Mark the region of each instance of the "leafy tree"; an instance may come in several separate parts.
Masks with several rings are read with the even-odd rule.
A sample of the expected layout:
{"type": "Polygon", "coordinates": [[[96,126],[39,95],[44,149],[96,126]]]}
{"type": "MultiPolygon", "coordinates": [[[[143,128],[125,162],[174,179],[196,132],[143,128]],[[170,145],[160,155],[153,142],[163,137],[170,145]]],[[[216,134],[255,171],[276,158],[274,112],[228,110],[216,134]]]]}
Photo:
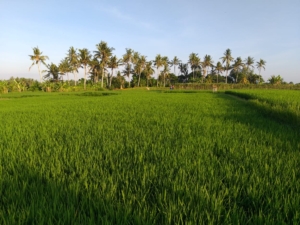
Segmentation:
{"type": "Polygon", "coordinates": [[[77,49],[76,50],[73,46],[71,47],[70,47],[68,51],[67,58],[71,67],[72,72],[74,76],[74,77],[75,87],[76,85],[77,76],[79,65],[80,67],[80,63],[78,58],[77,49]]]}
{"type": "Polygon", "coordinates": [[[225,63],[226,77],[226,84],[227,82],[228,71],[230,70],[230,64],[233,60],[234,59],[231,55],[231,51],[232,50],[228,49],[224,52],[224,56],[219,59],[222,59],[222,62],[225,63]]]}
{"type": "Polygon", "coordinates": [[[127,49],[126,47],[126,52],[123,56],[122,60],[125,65],[126,63],[126,67],[125,69],[127,72],[123,75],[126,75],[127,76],[129,81],[130,81],[130,74],[131,68],[131,64],[133,60],[134,51],[131,49],[127,49]]]}
{"type": "MultiPolygon", "coordinates": [[[[158,73],[159,68],[163,66],[163,62],[162,58],[160,54],[157,54],[154,61],[152,62],[154,62],[154,66],[156,66],[158,76],[157,74],[157,80],[160,80],[158,79],[159,75],[159,71],[158,73]]],[[[157,85],[158,87],[158,83],[157,81],[157,85]]]]}
{"type": "Polygon", "coordinates": [[[116,56],[112,56],[109,61],[108,64],[108,69],[109,67],[111,69],[111,73],[109,86],[111,89],[111,86],[113,74],[114,69],[117,69],[121,63],[121,59],[120,61],[116,56]]]}
{"type": "Polygon", "coordinates": [[[202,63],[202,66],[204,70],[203,73],[204,71],[203,75],[204,77],[208,75],[208,72],[209,68],[213,66],[213,61],[210,55],[205,55],[204,59],[202,63]]]}
{"type": "Polygon", "coordinates": [[[194,53],[192,53],[189,55],[189,59],[188,64],[190,64],[193,74],[193,81],[195,77],[194,76],[194,71],[196,68],[197,61],[198,62],[200,62],[200,57],[199,59],[198,54],[194,53]]]}
{"type": "Polygon", "coordinates": [[[244,63],[242,61],[241,57],[237,57],[235,61],[234,62],[234,63],[231,68],[232,68],[233,72],[234,71],[236,75],[235,80],[237,84],[238,81],[238,75],[240,71],[241,73],[241,70],[244,65],[244,63]]]}
{"type": "Polygon", "coordinates": [[[174,75],[175,73],[175,66],[180,65],[178,64],[182,61],[181,60],[180,61],[176,55],[170,62],[170,66],[173,66],[174,68],[174,75]]]}
{"type": "Polygon", "coordinates": [[[167,77],[170,71],[169,64],[169,60],[167,56],[163,56],[165,57],[162,57],[162,64],[164,68],[162,72],[164,84],[164,88],[166,84],[165,80],[166,82],[166,75],[167,77]]]}
{"type": "MultiPolygon", "coordinates": [[[[258,68],[259,72],[259,77],[261,74],[261,69],[263,68],[265,70],[266,61],[262,60],[264,59],[259,59],[261,60],[257,62],[256,67],[258,68]]],[[[260,84],[260,79],[259,82],[260,84]]]]}
{"type": "Polygon", "coordinates": [[[33,62],[31,66],[29,68],[29,72],[31,68],[35,63],[38,67],[38,70],[40,78],[40,82],[42,82],[42,76],[40,70],[40,63],[44,64],[46,67],[45,60],[49,59],[49,57],[44,55],[41,54],[43,54],[38,47],[34,47],[33,50],[33,55],[29,55],[30,58],[33,62]]]}
{"type": "Polygon", "coordinates": [[[43,76],[45,77],[43,78],[48,79],[52,82],[57,82],[61,79],[60,74],[61,76],[59,69],[59,68],[56,64],[52,63],[51,64],[47,66],[47,69],[49,70],[43,70],[42,72],[47,74],[43,76]]]}
{"type": "Polygon", "coordinates": [[[180,83],[181,82],[186,82],[188,79],[188,75],[189,73],[188,68],[188,64],[181,63],[178,65],[178,70],[179,68],[181,74],[178,78],[180,83]]]}
{"type": "Polygon", "coordinates": [[[79,49],[79,60],[80,64],[84,67],[84,90],[86,90],[86,76],[87,72],[86,70],[90,63],[92,55],[91,57],[91,55],[89,51],[87,50],[89,49],[84,48],[83,49],[79,49]]]}
{"type": "Polygon", "coordinates": [[[141,73],[145,68],[147,63],[146,58],[146,56],[142,55],[141,57],[140,55],[139,61],[141,69],[139,75],[138,84],[138,88],[140,85],[140,81],[141,73]]]}
{"type": "Polygon", "coordinates": [[[146,63],[146,67],[145,67],[144,71],[147,81],[147,88],[148,86],[149,80],[151,77],[155,72],[153,68],[152,67],[152,63],[151,61],[146,63]]]}
{"type": "Polygon", "coordinates": [[[59,67],[59,71],[61,75],[67,75],[68,82],[69,84],[69,78],[68,73],[72,72],[71,65],[69,63],[68,59],[66,58],[62,60],[61,61],[58,67],[59,67]]]}
{"type": "Polygon", "coordinates": [[[106,68],[111,56],[112,56],[112,51],[115,49],[113,48],[108,47],[107,43],[103,41],[100,42],[100,43],[96,45],[97,49],[97,51],[94,51],[95,55],[94,54],[95,58],[100,59],[101,63],[102,71],[102,81],[101,86],[103,89],[103,84],[104,74],[105,68],[106,68]]]}
{"type": "Polygon", "coordinates": [[[253,63],[254,65],[254,58],[249,56],[244,60],[244,64],[248,71],[249,71],[250,68],[254,69],[252,68],[254,68],[253,63]]]}
{"type": "Polygon", "coordinates": [[[271,78],[268,79],[269,83],[272,84],[276,85],[280,84],[284,82],[282,77],[279,75],[278,76],[272,75],[271,78]]]}
{"type": "Polygon", "coordinates": [[[220,83],[218,81],[218,77],[220,74],[221,73],[224,71],[224,67],[222,66],[221,62],[218,61],[216,65],[215,69],[217,72],[217,83],[220,83]]]}

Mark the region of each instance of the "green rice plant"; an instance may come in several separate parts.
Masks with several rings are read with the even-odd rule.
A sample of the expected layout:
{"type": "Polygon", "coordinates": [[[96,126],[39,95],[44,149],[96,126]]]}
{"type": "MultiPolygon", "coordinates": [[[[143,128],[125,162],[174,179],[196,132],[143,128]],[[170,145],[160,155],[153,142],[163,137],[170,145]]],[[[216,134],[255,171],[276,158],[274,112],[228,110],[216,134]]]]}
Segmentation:
{"type": "Polygon", "coordinates": [[[58,93],[43,93],[37,97],[23,98],[10,98],[6,101],[0,101],[0,153],[0,224],[296,224],[300,222],[299,207],[300,203],[299,140],[299,130],[291,126],[283,126],[275,120],[267,118],[245,101],[238,101],[230,96],[222,93],[198,92],[192,94],[178,93],[173,95],[169,93],[139,90],[107,93],[117,93],[106,98],[98,98],[92,95],[80,96],[75,93],[62,94],[58,93]]]}

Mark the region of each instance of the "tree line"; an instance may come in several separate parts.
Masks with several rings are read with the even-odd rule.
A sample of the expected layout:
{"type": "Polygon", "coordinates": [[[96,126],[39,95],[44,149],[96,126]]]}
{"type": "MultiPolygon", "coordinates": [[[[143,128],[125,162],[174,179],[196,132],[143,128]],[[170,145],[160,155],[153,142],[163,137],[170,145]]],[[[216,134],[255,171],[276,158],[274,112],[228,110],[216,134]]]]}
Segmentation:
{"type": "Polygon", "coordinates": [[[89,80],[94,83],[100,82],[103,89],[104,85],[108,88],[112,87],[112,82],[116,77],[122,87],[126,81],[123,77],[126,77],[130,86],[141,86],[141,78],[145,81],[147,88],[150,82],[152,86],[162,86],[164,87],[172,82],[186,82],[191,83],[195,82],[202,83],[258,83],[263,82],[261,75],[261,70],[265,69],[266,61],[261,59],[255,63],[254,58],[249,56],[243,61],[241,57],[233,58],[230,49],[226,50],[220,60],[215,64],[210,55],[205,55],[203,60],[195,53],[190,53],[188,62],[184,63],[176,56],[170,61],[168,57],[157,54],[154,60],[147,60],[147,56],[141,54],[129,48],[126,48],[125,54],[120,58],[113,54],[114,48],[109,46],[106,42],[102,41],[96,45],[96,49],[92,54],[87,48],[77,49],[70,47],[66,55],[57,66],[55,63],[45,64],[49,57],[43,54],[38,47],[33,47],[33,55],[28,55],[33,62],[29,69],[30,70],[33,65],[37,65],[41,83],[45,80],[53,82],[58,82],[63,80],[63,76],[67,76],[67,81],[70,83],[69,74],[73,74],[75,87],[77,85],[78,75],[78,69],[82,68],[84,71],[83,85],[85,90],[89,74],[89,80]],[[42,71],[40,69],[41,64],[45,65],[47,69],[42,71]],[[258,70],[259,74],[254,73],[255,65],[258,70]],[[176,67],[180,71],[176,76],[176,67]],[[157,73],[157,78],[152,77],[157,73]],[[193,72],[188,72],[190,68],[193,72]],[[117,70],[117,76],[114,75],[117,70]],[[173,74],[171,71],[173,66],[173,74]],[[118,68],[122,68],[121,72],[118,68]],[[222,75],[225,71],[225,76],[222,75]]]}

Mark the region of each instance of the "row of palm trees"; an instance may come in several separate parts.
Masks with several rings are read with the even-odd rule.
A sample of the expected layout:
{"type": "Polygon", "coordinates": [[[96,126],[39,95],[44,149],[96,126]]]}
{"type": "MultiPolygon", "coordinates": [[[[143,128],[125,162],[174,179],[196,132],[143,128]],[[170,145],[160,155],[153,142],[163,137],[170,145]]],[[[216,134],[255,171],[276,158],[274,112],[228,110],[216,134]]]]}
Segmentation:
{"type": "MultiPolygon", "coordinates": [[[[67,75],[69,81],[69,72],[74,75],[75,86],[79,68],[84,68],[84,89],[86,89],[87,74],[89,74],[96,84],[101,76],[101,86],[103,89],[104,77],[106,77],[107,87],[111,87],[114,71],[123,65],[122,75],[130,80],[130,75],[135,75],[138,77],[137,86],[140,86],[141,73],[146,77],[148,87],[148,81],[155,72],[154,67],[158,75],[158,79],[162,80],[164,88],[166,85],[166,78],[170,75],[172,66],[174,70],[174,75],[177,65],[181,72],[184,70],[188,72],[188,65],[192,70],[193,80],[195,80],[195,72],[202,72],[202,82],[205,77],[207,77],[210,69],[215,71],[217,75],[217,84],[218,82],[218,77],[222,72],[226,71],[226,78],[225,82],[227,83],[227,78],[229,70],[234,71],[238,74],[243,69],[249,71],[254,69],[254,58],[250,56],[243,61],[240,56],[234,60],[231,54],[231,50],[227,49],[224,54],[215,65],[210,55],[205,55],[202,62],[197,53],[190,53],[188,62],[185,64],[176,56],[170,61],[168,57],[157,54],[154,60],[147,61],[147,57],[131,49],[127,49],[121,59],[118,59],[116,55],[113,55],[114,48],[108,46],[106,42],[102,41],[96,46],[93,56],[88,49],[84,48],[77,51],[74,47],[70,47],[64,59],[60,62],[58,66],[52,63],[47,66],[45,62],[49,57],[44,55],[39,49],[38,47],[33,48],[33,55],[29,55],[33,62],[29,69],[36,64],[38,67],[41,83],[45,77],[57,82],[63,75],[67,75]],[[40,71],[40,65],[43,64],[47,67],[47,70],[40,71]],[[43,77],[42,73],[47,73],[43,77]],[[108,72],[109,68],[111,72],[108,72]]],[[[265,69],[266,62],[261,59],[256,64],[260,75],[261,69],[265,69]]],[[[237,76],[235,81],[237,82],[237,76]]]]}

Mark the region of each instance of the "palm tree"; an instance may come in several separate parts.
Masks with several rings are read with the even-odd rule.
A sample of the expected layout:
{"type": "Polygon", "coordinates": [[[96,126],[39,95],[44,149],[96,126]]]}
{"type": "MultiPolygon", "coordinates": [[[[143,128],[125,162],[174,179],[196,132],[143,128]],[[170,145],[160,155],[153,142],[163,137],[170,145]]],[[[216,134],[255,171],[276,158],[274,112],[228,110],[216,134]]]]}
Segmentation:
{"type": "Polygon", "coordinates": [[[162,58],[160,54],[157,54],[154,61],[153,60],[155,67],[156,65],[157,73],[157,88],[158,86],[158,80],[159,74],[158,70],[162,65],[163,67],[163,63],[162,58]]]}
{"type": "Polygon", "coordinates": [[[189,63],[193,72],[193,81],[194,79],[194,75],[195,65],[197,61],[200,61],[200,57],[199,59],[198,54],[194,53],[191,53],[189,56],[189,58],[188,65],[189,63]]]}
{"type": "Polygon", "coordinates": [[[89,69],[89,71],[91,75],[91,79],[93,79],[95,83],[98,83],[99,74],[102,72],[102,69],[100,61],[99,61],[95,58],[89,62],[90,71],[89,69]]]}
{"type": "Polygon", "coordinates": [[[44,73],[45,72],[48,74],[44,75],[44,78],[49,79],[50,79],[50,81],[54,82],[58,82],[61,77],[59,76],[60,74],[58,66],[57,66],[53,63],[51,63],[51,64],[47,66],[47,69],[49,70],[45,70],[41,71],[44,73]]]}
{"type": "Polygon", "coordinates": [[[73,48],[75,47],[70,47],[70,49],[68,51],[68,56],[67,56],[69,63],[70,64],[72,69],[71,68],[73,75],[74,73],[74,77],[75,85],[76,87],[76,77],[78,76],[76,76],[78,72],[78,67],[79,69],[80,64],[77,53],[77,49],[73,48]]]}
{"type": "Polygon", "coordinates": [[[238,81],[238,74],[241,69],[242,66],[243,68],[244,64],[242,61],[241,57],[237,57],[232,66],[232,70],[236,72],[236,84],[238,81]]]}
{"type": "Polygon", "coordinates": [[[205,55],[204,60],[202,63],[203,68],[205,68],[203,76],[207,76],[208,74],[209,67],[212,67],[213,65],[213,61],[210,55],[205,55]]]}
{"type": "Polygon", "coordinates": [[[258,61],[256,65],[259,71],[259,82],[260,84],[260,79],[261,69],[263,68],[265,71],[265,67],[266,61],[265,61],[262,59],[260,59],[259,63],[258,61]]]}
{"type": "Polygon", "coordinates": [[[224,67],[222,66],[221,62],[218,61],[216,65],[215,69],[217,72],[217,84],[218,82],[218,77],[221,71],[222,73],[224,71],[224,67]]]}
{"type": "Polygon", "coordinates": [[[91,60],[91,55],[89,51],[87,50],[89,49],[84,48],[83,49],[79,49],[79,60],[80,64],[84,67],[84,90],[86,90],[86,71],[87,65],[88,67],[91,60]]]}
{"type": "Polygon", "coordinates": [[[138,88],[140,85],[140,80],[141,72],[145,69],[147,61],[146,60],[146,56],[142,55],[139,59],[139,61],[141,68],[139,75],[138,84],[138,88]]]}
{"type": "Polygon", "coordinates": [[[65,58],[62,60],[61,61],[58,67],[61,75],[67,75],[68,82],[69,84],[69,77],[68,73],[71,72],[72,72],[71,67],[67,58],[65,58]]]}
{"type": "Polygon", "coordinates": [[[163,56],[165,57],[162,57],[162,64],[164,67],[163,71],[164,81],[164,88],[165,86],[165,80],[166,76],[168,76],[170,70],[169,67],[169,60],[167,56],[163,56]]]}
{"type": "Polygon", "coordinates": [[[152,67],[152,63],[151,61],[146,63],[146,67],[145,67],[144,71],[147,81],[147,88],[148,86],[148,82],[150,78],[155,72],[153,68],[152,67]]]}
{"type": "Polygon", "coordinates": [[[130,71],[128,72],[130,73],[126,73],[127,78],[128,76],[128,80],[130,83],[130,78],[131,64],[133,60],[134,51],[131,49],[127,49],[126,47],[126,52],[123,56],[123,60],[122,58],[123,63],[127,64],[126,65],[126,70],[130,71]]]}
{"type": "Polygon", "coordinates": [[[101,63],[102,71],[102,82],[101,86],[103,89],[103,86],[104,72],[107,65],[111,56],[112,56],[112,50],[113,52],[114,48],[109,48],[106,42],[102,41],[100,43],[96,45],[97,49],[97,51],[94,51],[95,55],[94,54],[95,58],[100,59],[101,63]]]}
{"type": "Polygon", "coordinates": [[[40,63],[43,63],[46,67],[47,65],[45,64],[45,60],[49,59],[49,57],[47,56],[42,55],[42,53],[39,49],[38,47],[34,47],[33,50],[33,55],[29,55],[30,58],[33,62],[31,66],[29,68],[29,72],[31,68],[35,63],[38,67],[38,70],[40,78],[40,82],[42,82],[42,76],[40,70],[40,63]]]}
{"type": "Polygon", "coordinates": [[[224,52],[224,56],[219,59],[222,59],[223,64],[225,62],[226,78],[226,82],[227,84],[227,79],[228,71],[230,70],[230,66],[231,60],[232,62],[234,58],[231,55],[231,51],[232,50],[228,49],[224,52]]]}
{"type": "Polygon", "coordinates": [[[128,81],[130,85],[130,74],[132,73],[131,66],[132,65],[128,64],[124,67],[126,68],[122,71],[123,76],[127,76],[129,81],[128,81]]]}
{"type": "Polygon", "coordinates": [[[247,69],[247,72],[249,72],[249,68],[253,68],[254,66],[253,67],[254,62],[254,58],[249,56],[244,60],[244,64],[247,69]]]}
{"type": "Polygon", "coordinates": [[[120,61],[116,56],[111,56],[111,57],[108,63],[108,68],[112,69],[111,70],[111,75],[109,81],[110,79],[109,83],[109,87],[111,87],[112,80],[113,76],[113,73],[114,69],[117,69],[121,63],[121,59],[120,61]]]}
{"type": "Polygon", "coordinates": [[[181,64],[181,60],[178,59],[176,55],[173,59],[173,60],[170,61],[170,65],[174,67],[174,76],[175,74],[175,66],[179,65],[180,62],[181,64]]]}

